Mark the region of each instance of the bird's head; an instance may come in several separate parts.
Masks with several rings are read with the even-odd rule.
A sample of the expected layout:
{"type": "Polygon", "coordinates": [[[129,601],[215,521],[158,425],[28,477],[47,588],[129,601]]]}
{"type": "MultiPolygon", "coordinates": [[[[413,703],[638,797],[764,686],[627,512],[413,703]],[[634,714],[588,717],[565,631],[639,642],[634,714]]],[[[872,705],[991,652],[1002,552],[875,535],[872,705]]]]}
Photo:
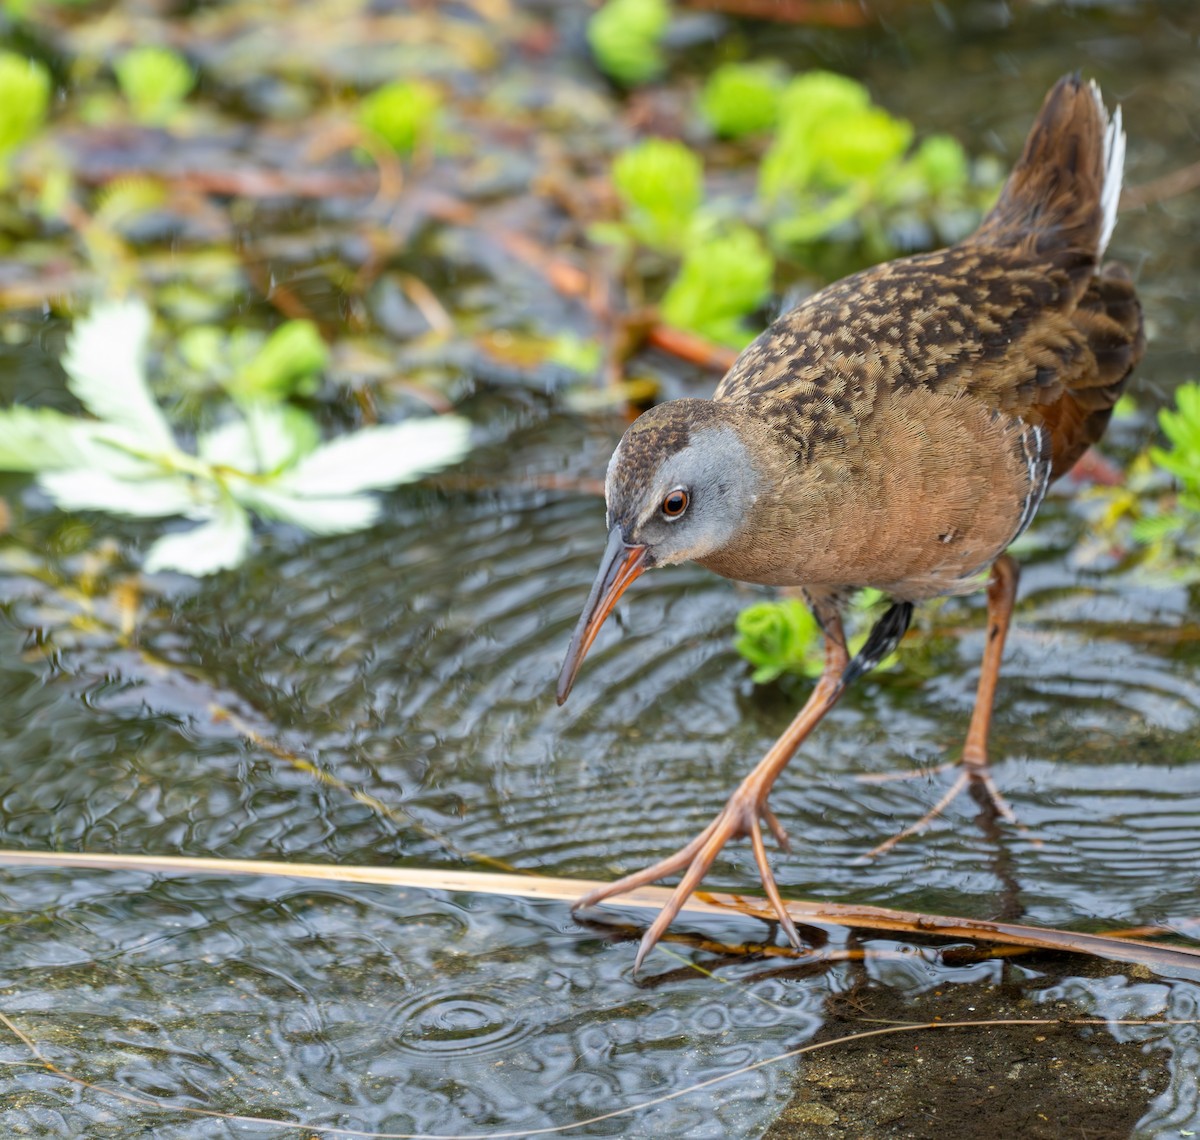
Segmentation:
{"type": "Polygon", "coordinates": [[[742,532],[762,484],[736,410],[708,400],[687,399],[668,402],[648,410],[629,427],[610,461],[606,481],[608,543],[587,603],[576,627],[557,685],[558,704],[565,702],[581,663],[604,621],[626,588],[648,568],[702,559],[723,549],[742,532]]]}

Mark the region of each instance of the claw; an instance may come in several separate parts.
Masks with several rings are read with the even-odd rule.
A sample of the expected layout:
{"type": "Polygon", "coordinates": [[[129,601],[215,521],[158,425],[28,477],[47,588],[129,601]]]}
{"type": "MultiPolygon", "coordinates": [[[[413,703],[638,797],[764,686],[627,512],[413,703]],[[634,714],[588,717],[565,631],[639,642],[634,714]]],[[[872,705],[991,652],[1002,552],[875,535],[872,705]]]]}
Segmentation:
{"type": "Polygon", "coordinates": [[[790,842],[785,830],[772,810],[763,803],[760,814],[767,824],[781,850],[788,854],[791,850],[790,842]]]}
{"type": "Polygon", "coordinates": [[[789,940],[797,950],[803,949],[798,933],[781,897],[767,858],[761,830],[756,826],[751,829],[751,839],[754,855],[767,896],[789,940]]]}
{"type": "Polygon", "coordinates": [[[888,852],[902,841],[925,830],[933,821],[941,816],[952,801],[973,783],[980,785],[997,815],[1016,828],[1036,846],[1041,846],[1041,841],[1030,834],[1027,828],[1020,823],[1016,815],[999,790],[986,767],[986,760],[979,764],[965,764],[951,786],[934,805],[920,819],[889,838],[859,858],[856,862],[864,864],[888,852]]]}
{"type": "Polygon", "coordinates": [[[720,822],[721,816],[717,816],[700,834],[678,851],[655,864],[591,891],[574,902],[570,908],[572,912],[591,907],[606,899],[644,886],[673,873],[688,865],[720,822]]]}
{"type": "Polygon", "coordinates": [[[774,813],[765,805],[740,790],[730,798],[725,807],[696,838],[672,855],[649,867],[592,891],[572,905],[572,911],[592,906],[603,900],[647,884],[683,869],[683,877],[660,912],[642,937],[633,967],[635,974],[698,886],[726,844],[741,835],[749,836],[767,897],[785,933],[795,947],[803,948],[797,930],[784,904],[768,862],[759,818],[764,819],[777,840],[786,850],[787,836],[774,813]]]}

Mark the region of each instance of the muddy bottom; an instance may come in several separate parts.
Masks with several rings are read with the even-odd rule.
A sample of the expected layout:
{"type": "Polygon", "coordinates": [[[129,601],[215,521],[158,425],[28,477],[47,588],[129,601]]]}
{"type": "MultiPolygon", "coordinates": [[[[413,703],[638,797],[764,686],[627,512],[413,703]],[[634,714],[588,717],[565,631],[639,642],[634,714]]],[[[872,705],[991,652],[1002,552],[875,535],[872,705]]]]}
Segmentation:
{"type": "MultiPolygon", "coordinates": [[[[1061,1024],[918,1030],[838,1045],[801,1059],[793,1099],[765,1135],[766,1140],[804,1140],[842,1136],[865,1140],[885,1137],[918,1140],[964,1135],[976,1140],[1056,1140],[1067,1135],[1097,1140],[1129,1137],[1151,1102],[1168,1084],[1168,1051],[1145,1043],[1119,1043],[1102,1027],[1061,1024]]],[[[1037,990],[1053,981],[1020,979],[1011,983],[957,984],[907,996],[872,983],[840,994],[829,1002],[827,1023],[817,1040],[828,1040],[884,1027],[879,1022],[911,1022],[1094,1017],[1093,1012],[1066,1001],[1038,1001],[1037,990]]],[[[1094,977],[1112,972],[1097,963],[1094,977]]],[[[1030,956],[1022,964],[1036,965],[1030,956]]]]}

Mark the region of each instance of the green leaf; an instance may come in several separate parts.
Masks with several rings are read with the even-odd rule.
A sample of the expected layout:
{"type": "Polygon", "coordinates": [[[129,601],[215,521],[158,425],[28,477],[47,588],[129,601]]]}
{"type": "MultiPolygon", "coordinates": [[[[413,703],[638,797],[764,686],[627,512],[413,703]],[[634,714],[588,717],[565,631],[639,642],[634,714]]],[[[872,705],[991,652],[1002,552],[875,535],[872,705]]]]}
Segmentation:
{"type": "Polygon", "coordinates": [[[628,86],[633,86],[655,78],[663,70],[665,63],[660,43],[670,19],[671,12],[668,0],[610,0],[590,18],[587,30],[588,41],[601,69],[612,78],[628,86]]]}
{"type": "Polygon", "coordinates": [[[760,169],[759,193],[769,203],[788,193],[796,193],[817,185],[845,185],[847,167],[857,166],[895,135],[887,124],[897,122],[880,109],[871,107],[868,91],[853,79],[827,72],[815,71],[795,78],[786,88],[780,100],[779,129],[760,169]]]}
{"type": "Polygon", "coordinates": [[[648,139],[621,153],[614,162],[612,171],[614,186],[637,238],[652,248],[675,251],[683,247],[693,218],[703,199],[703,168],[700,157],[679,141],[662,139],[648,139]]]}
{"type": "Polygon", "coordinates": [[[752,335],[741,327],[740,319],[758,307],[771,291],[775,263],[755,231],[740,223],[722,233],[714,234],[692,244],[685,255],[680,272],[668,289],[661,304],[661,314],[667,322],[717,341],[741,347],[752,335]]]}
{"type": "Polygon", "coordinates": [[[9,52],[0,52],[0,161],[10,151],[22,145],[36,134],[44,122],[51,93],[51,83],[48,71],[36,60],[9,52]]]}
{"type": "Polygon", "coordinates": [[[1187,528],[1189,521],[1188,517],[1181,513],[1169,513],[1138,519],[1132,526],[1130,531],[1131,539],[1140,544],[1150,544],[1178,534],[1187,528]]]}
{"type": "Polygon", "coordinates": [[[720,66],[710,76],[700,97],[700,110],[718,135],[734,138],[768,130],[774,126],[779,116],[785,74],[777,64],[769,63],[728,63],[720,66]]]}
{"type": "Polygon", "coordinates": [[[1184,384],[1175,390],[1176,409],[1161,409],[1158,415],[1160,426],[1172,445],[1170,450],[1151,448],[1150,457],[1158,466],[1174,475],[1186,492],[1200,495],[1200,384],[1184,384]]]}
{"type": "Polygon", "coordinates": [[[967,156],[961,144],[950,135],[938,134],[924,139],[913,156],[913,163],[923,178],[930,192],[936,194],[959,190],[966,186],[969,178],[969,166],[967,156]]]}
{"type": "Polygon", "coordinates": [[[773,241],[782,245],[802,244],[819,240],[854,219],[861,210],[866,199],[864,193],[859,188],[851,188],[831,198],[810,204],[801,199],[801,207],[770,223],[770,233],[773,241]]]}
{"type": "Polygon", "coordinates": [[[251,535],[249,518],[244,510],[235,503],[226,499],[221,502],[210,520],[185,532],[166,535],[156,541],[147,553],[143,568],[148,574],[171,570],[198,576],[204,576],[235,567],[243,561],[249,549],[251,535]]]}
{"type": "Polygon", "coordinates": [[[92,414],[105,421],[128,428],[138,436],[144,449],[171,454],[178,450],[168,424],[149,391],[144,371],[144,361],[151,321],[149,310],[139,300],[99,303],[88,316],[78,321],[69,338],[62,363],[68,375],[68,387],[92,414]]]}
{"type": "Polygon", "coordinates": [[[735,625],[737,635],[734,644],[736,651],[756,667],[753,677],[754,683],[766,683],[789,671],[807,676],[818,676],[823,668],[820,628],[812,614],[802,602],[794,598],[750,605],[738,615],[735,625]]]}
{"type": "Polygon", "coordinates": [[[275,329],[250,362],[225,383],[227,390],[240,401],[282,400],[293,394],[311,394],[316,388],[318,377],[328,365],[329,351],[315,324],[307,320],[289,321],[275,329]]]}
{"type": "Polygon", "coordinates": [[[1134,418],[1138,413],[1138,406],[1136,398],[1130,393],[1126,391],[1117,401],[1113,408],[1113,419],[1118,420],[1126,420],[1134,418]]]}
{"type": "Polygon", "coordinates": [[[461,459],[469,448],[469,422],[460,417],[444,415],[394,425],[366,428],[320,446],[282,474],[274,484],[275,489],[294,496],[315,498],[351,495],[363,490],[387,488],[410,481],[461,459]]]}
{"type": "Polygon", "coordinates": [[[387,84],[362,100],[359,109],[359,122],[399,154],[407,154],[431,137],[436,128],[443,99],[436,87],[419,80],[405,80],[387,84]]]}
{"type": "Polygon", "coordinates": [[[39,484],[62,510],[93,510],[136,517],[162,517],[187,513],[196,509],[198,505],[196,490],[191,480],[182,476],[162,477],[153,466],[146,465],[144,478],[123,479],[105,472],[89,468],[44,473],[39,478],[39,484]]]}
{"type": "Polygon", "coordinates": [[[132,49],[121,56],[114,64],[114,71],[120,88],[138,122],[148,125],[165,125],[175,115],[195,84],[195,73],[186,60],[173,50],[160,46],[145,46],[132,49]]]}
{"type": "Polygon", "coordinates": [[[82,425],[79,420],[50,409],[17,407],[0,410],[0,470],[19,472],[35,472],[80,466],[82,425]]]}
{"type": "Polygon", "coordinates": [[[781,117],[790,124],[814,127],[868,107],[871,103],[869,92],[862,84],[846,76],[820,70],[814,70],[795,77],[784,90],[780,107],[781,117]]]}
{"type": "Polygon", "coordinates": [[[881,108],[869,107],[819,125],[812,133],[812,143],[816,164],[816,175],[824,185],[840,187],[857,180],[875,178],[908,149],[913,135],[912,125],[905,120],[897,119],[881,108]]]}

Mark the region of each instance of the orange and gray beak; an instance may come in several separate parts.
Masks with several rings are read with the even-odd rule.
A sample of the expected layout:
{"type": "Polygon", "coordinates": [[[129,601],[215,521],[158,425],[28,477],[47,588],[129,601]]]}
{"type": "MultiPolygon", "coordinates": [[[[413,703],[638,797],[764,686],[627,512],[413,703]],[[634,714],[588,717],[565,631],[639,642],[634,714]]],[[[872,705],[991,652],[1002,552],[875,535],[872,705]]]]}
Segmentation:
{"type": "Polygon", "coordinates": [[[569,694],[582,661],[605,620],[629,585],[651,565],[646,545],[629,545],[624,541],[620,525],[612,527],[600,567],[583,611],[575,629],[559,677],[557,687],[557,702],[561,707],[569,694]]]}

